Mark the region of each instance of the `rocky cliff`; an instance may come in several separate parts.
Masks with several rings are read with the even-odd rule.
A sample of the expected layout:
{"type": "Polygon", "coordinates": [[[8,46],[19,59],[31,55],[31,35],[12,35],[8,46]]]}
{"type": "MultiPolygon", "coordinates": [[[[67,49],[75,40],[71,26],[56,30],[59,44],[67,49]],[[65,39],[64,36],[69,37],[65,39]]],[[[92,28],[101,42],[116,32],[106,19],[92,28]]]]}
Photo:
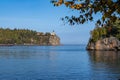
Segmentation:
{"type": "Polygon", "coordinates": [[[32,31],[34,30],[22,29],[11,29],[7,28],[7,29],[0,28],[0,46],[6,46],[11,45],[9,46],[14,45],[60,45],[60,39],[53,30],[53,32],[45,32],[47,33],[32,31]]]}
{"type": "Polygon", "coordinates": [[[53,35],[49,33],[46,35],[42,35],[38,36],[40,37],[39,45],[54,45],[52,46],[60,45],[60,38],[55,34],[53,35]]]}
{"type": "Polygon", "coordinates": [[[120,42],[117,38],[113,37],[108,37],[110,38],[104,38],[99,40],[95,42],[94,42],[90,40],[89,41],[87,46],[87,50],[120,50],[120,42]]]}

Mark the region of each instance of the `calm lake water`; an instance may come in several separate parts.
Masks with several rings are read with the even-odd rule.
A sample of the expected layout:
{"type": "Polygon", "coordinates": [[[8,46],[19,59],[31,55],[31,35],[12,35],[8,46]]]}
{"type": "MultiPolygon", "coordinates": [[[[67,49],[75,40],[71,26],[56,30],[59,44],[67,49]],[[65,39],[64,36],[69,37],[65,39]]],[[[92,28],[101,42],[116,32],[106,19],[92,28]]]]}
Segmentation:
{"type": "Polygon", "coordinates": [[[85,45],[66,45],[62,46],[8,46],[0,47],[0,80],[119,80],[120,78],[120,52],[106,51],[93,51],[89,52],[85,50],[85,45]]]}

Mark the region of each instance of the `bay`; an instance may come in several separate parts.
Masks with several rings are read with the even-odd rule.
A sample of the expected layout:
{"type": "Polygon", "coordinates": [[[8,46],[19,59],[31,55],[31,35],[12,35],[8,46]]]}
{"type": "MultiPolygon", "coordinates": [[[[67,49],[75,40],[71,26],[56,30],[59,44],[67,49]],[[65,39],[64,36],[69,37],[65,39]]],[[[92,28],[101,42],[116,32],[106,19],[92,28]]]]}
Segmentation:
{"type": "Polygon", "coordinates": [[[0,80],[119,80],[120,78],[120,52],[108,51],[88,51],[85,49],[86,45],[62,45],[60,46],[1,46],[0,49],[0,80]]]}

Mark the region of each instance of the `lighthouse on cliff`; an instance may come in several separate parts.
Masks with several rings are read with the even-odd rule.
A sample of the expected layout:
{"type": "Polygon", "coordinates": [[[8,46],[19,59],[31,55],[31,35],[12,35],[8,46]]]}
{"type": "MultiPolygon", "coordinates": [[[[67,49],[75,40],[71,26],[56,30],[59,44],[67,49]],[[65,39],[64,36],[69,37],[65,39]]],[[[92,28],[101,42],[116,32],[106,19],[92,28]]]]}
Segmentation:
{"type": "Polygon", "coordinates": [[[52,33],[51,31],[51,35],[53,36],[56,35],[54,29],[52,33]]]}

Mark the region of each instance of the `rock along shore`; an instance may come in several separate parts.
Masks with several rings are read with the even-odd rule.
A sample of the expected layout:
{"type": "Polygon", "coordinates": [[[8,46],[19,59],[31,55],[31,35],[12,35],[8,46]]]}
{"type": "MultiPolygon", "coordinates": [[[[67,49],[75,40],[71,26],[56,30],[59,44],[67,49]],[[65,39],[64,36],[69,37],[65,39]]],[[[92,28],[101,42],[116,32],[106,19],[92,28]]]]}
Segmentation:
{"type": "Polygon", "coordinates": [[[89,40],[89,41],[86,48],[88,50],[112,50],[119,51],[120,49],[120,42],[117,38],[113,37],[108,37],[110,38],[104,38],[99,40],[95,42],[93,42],[89,40]]]}

